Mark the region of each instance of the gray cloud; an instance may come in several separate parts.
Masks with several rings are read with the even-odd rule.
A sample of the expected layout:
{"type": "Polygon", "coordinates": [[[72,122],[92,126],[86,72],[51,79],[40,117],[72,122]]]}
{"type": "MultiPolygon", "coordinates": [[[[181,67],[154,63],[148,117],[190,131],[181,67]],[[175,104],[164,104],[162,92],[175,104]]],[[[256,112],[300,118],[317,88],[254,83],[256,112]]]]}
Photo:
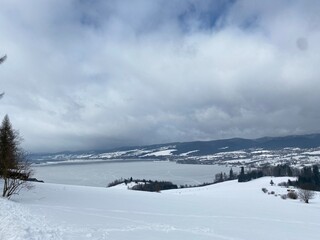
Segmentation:
{"type": "Polygon", "coordinates": [[[180,141],[203,140],[233,137],[253,137],[318,132],[320,116],[318,109],[320,70],[318,66],[320,45],[319,13],[320,5],[317,1],[270,1],[257,4],[256,1],[128,1],[30,1],[26,2],[3,0],[0,12],[0,55],[7,54],[9,59],[0,66],[0,92],[5,91],[6,95],[0,100],[0,114],[9,114],[13,124],[25,139],[24,146],[29,151],[54,151],[111,148],[118,146],[180,141]]]}

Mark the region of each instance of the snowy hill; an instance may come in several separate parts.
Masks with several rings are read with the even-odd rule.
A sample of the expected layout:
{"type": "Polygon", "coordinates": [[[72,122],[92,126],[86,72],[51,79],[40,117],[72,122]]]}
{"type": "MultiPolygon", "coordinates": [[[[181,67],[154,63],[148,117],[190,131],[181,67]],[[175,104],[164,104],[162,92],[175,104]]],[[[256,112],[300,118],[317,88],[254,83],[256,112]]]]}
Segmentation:
{"type": "MultiPolygon", "coordinates": [[[[277,194],[286,193],[286,189],[276,186],[271,187],[269,176],[246,183],[240,183],[232,181],[200,188],[172,190],[159,193],[139,192],[117,187],[113,188],[102,188],[36,183],[33,189],[16,196],[10,201],[0,198],[0,239],[6,240],[13,239],[110,239],[114,240],[141,239],[172,239],[197,240],[205,239],[268,240],[299,239],[314,240],[319,238],[320,214],[320,200],[318,195],[310,204],[305,204],[297,200],[283,200],[279,196],[264,194],[260,189],[265,186],[269,191],[273,190],[277,194]]],[[[288,180],[286,178],[272,178],[275,183],[288,180]]]]}
{"type": "Polygon", "coordinates": [[[168,160],[175,161],[179,163],[206,164],[227,164],[236,166],[249,165],[252,167],[271,164],[286,163],[298,165],[319,163],[320,159],[320,134],[314,134],[310,135],[303,135],[271,138],[269,137],[257,139],[242,139],[238,138],[203,142],[195,142],[175,143],[135,147],[131,147],[105,151],[73,152],[66,152],[51,154],[31,154],[30,156],[33,163],[42,164],[52,164],[60,162],[77,163],[99,161],[122,161],[155,160],[168,160]]]}

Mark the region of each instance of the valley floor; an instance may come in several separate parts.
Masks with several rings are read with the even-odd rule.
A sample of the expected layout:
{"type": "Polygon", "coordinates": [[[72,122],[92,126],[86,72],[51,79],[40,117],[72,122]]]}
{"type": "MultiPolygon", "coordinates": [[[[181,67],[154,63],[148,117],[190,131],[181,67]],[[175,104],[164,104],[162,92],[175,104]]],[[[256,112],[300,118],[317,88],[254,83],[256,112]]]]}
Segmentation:
{"type": "MultiPolygon", "coordinates": [[[[265,194],[260,189],[265,186],[269,191],[273,191],[277,194],[286,193],[286,189],[276,186],[271,187],[269,183],[271,178],[265,177],[246,183],[238,183],[236,180],[199,188],[171,190],[157,193],[130,191],[123,187],[105,188],[76,186],[44,183],[35,183],[33,188],[29,191],[24,191],[10,200],[0,198],[0,239],[4,240],[15,239],[41,240],[46,239],[108,239],[116,240],[139,239],[167,239],[200,240],[205,239],[216,240],[270,240],[296,239],[313,240],[320,238],[320,198],[318,194],[309,204],[304,204],[298,200],[282,199],[278,196],[265,194]]],[[[288,178],[272,178],[276,184],[288,178]]]]}

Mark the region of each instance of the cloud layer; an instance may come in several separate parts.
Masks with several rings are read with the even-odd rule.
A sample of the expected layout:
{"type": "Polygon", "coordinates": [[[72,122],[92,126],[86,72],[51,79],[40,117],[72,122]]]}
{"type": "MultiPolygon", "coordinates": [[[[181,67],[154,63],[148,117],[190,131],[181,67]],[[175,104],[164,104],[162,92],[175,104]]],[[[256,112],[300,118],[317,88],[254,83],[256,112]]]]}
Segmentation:
{"type": "Polygon", "coordinates": [[[0,66],[0,92],[7,92],[0,102],[0,115],[8,114],[13,124],[25,139],[24,146],[28,151],[50,151],[100,149],[121,146],[180,141],[204,140],[234,137],[255,137],[319,132],[320,113],[318,105],[320,101],[320,54],[320,3],[313,1],[201,1],[128,0],[120,1],[58,1],[54,0],[46,1],[35,0],[24,2],[13,0],[2,0],[0,11],[0,55],[8,54],[8,60],[0,66]]]}

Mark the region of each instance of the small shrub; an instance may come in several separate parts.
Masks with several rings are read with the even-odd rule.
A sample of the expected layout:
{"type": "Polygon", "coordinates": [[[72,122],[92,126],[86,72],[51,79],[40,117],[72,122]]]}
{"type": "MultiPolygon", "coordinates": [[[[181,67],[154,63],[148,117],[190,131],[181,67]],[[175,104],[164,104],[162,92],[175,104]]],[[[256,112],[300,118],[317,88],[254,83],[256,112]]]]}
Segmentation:
{"type": "Polygon", "coordinates": [[[272,194],[272,195],[276,193],[273,191],[271,191],[270,194],[272,194]]]}
{"type": "Polygon", "coordinates": [[[294,200],[298,198],[298,196],[296,192],[292,191],[291,191],[287,193],[287,197],[290,199],[294,199],[294,200]]]}
{"type": "Polygon", "coordinates": [[[281,198],[285,200],[286,198],[287,200],[287,194],[283,194],[282,193],[281,198]]]}
{"type": "Polygon", "coordinates": [[[282,182],[278,184],[278,186],[283,187],[287,187],[288,185],[288,183],[286,182],[282,182]]]}
{"type": "Polygon", "coordinates": [[[315,192],[305,189],[299,189],[297,194],[300,200],[306,202],[304,203],[309,203],[309,200],[314,198],[315,194],[315,192]]]}
{"type": "Polygon", "coordinates": [[[268,191],[266,188],[262,188],[262,191],[265,193],[269,192],[268,191]]]}

